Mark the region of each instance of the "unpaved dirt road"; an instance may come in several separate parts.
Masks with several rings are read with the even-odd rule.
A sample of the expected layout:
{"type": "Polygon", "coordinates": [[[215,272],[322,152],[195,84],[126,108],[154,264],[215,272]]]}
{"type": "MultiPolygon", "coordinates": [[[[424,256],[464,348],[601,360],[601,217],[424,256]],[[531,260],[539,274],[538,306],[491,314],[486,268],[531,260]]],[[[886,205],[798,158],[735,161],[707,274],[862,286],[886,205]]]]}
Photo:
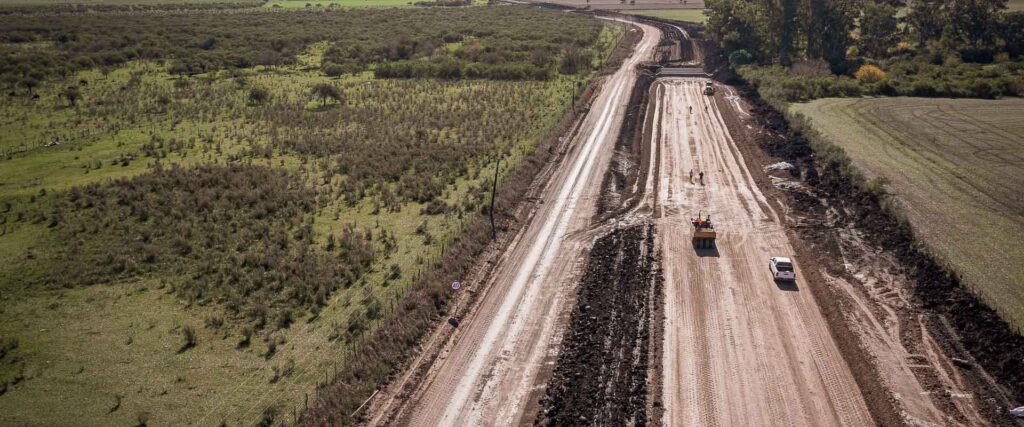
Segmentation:
{"type": "Polygon", "coordinates": [[[768,257],[794,255],[779,217],[757,187],[724,122],[715,98],[702,95],[704,79],[663,79],[654,85],[651,100],[655,104],[652,133],[652,165],[646,203],[654,213],[663,260],[665,295],[662,398],[665,409],[663,420],[668,425],[785,425],[790,426],[869,425],[874,423],[852,374],[841,356],[801,271],[798,258],[796,284],[776,284],[768,271],[768,257]],[[700,210],[709,215],[718,230],[717,249],[697,251],[692,247],[689,220],[700,210]],[[698,184],[696,175],[704,171],[706,185],[698,184]],[[692,167],[694,182],[687,176],[692,167]]]}
{"type": "Polygon", "coordinates": [[[449,336],[442,352],[407,399],[383,397],[385,403],[371,411],[370,424],[393,424],[425,426],[508,425],[532,422],[536,414],[530,410],[543,391],[545,373],[549,374],[565,319],[566,305],[582,267],[582,256],[593,240],[585,232],[590,226],[605,170],[610,160],[615,138],[623,121],[624,110],[636,77],[636,63],[650,59],[661,34],[656,28],[640,25],[645,34],[633,53],[613,75],[607,77],[567,155],[549,182],[537,210],[529,223],[498,262],[488,284],[468,284],[466,290],[483,292],[478,304],[453,332],[442,331],[449,336]]]}

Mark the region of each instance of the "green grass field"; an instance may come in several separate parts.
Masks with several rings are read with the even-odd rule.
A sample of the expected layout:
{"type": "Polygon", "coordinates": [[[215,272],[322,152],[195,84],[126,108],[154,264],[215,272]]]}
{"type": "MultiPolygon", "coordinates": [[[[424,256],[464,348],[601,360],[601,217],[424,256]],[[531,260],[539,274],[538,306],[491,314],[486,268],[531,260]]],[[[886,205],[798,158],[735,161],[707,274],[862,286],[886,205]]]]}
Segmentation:
{"type": "Polygon", "coordinates": [[[703,9],[656,9],[654,10],[638,10],[622,11],[629,14],[681,21],[688,22],[704,23],[708,19],[703,9]]]}
{"type": "MultiPolygon", "coordinates": [[[[202,328],[204,319],[219,312],[215,306],[184,306],[158,278],[141,277],[123,282],[65,289],[23,288],[1,279],[0,337],[18,336],[18,358],[26,362],[26,379],[0,396],[0,424],[58,424],[84,413],[93,425],[126,424],[143,415],[153,422],[173,424],[253,424],[268,406],[277,405],[290,415],[318,381],[322,382],[334,363],[342,363],[347,342],[328,338],[372,299],[386,306],[400,297],[416,271],[426,268],[460,229],[461,220],[452,214],[428,218],[429,243],[416,230],[424,218],[421,204],[405,202],[397,212],[377,211],[371,200],[349,207],[340,201],[328,203],[313,223],[318,235],[337,234],[345,223],[387,231],[397,236],[397,249],[377,261],[361,285],[336,292],[314,323],[301,318],[291,327],[275,334],[288,341],[270,361],[261,356],[266,347],[259,341],[247,350],[236,350],[237,330],[202,328]],[[200,345],[184,354],[176,353],[183,325],[196,326],[200,345]],[[274,381],[274,369],[294,362],[293,375],[274,381]],[[397,279],[385,278],[392,264],[408,273],[397,279]]],[[[13,131],[0,140],[0,146],[19,149],[0,169],[0,199],[14,203],[46,189],[52,193],[77,185],[146,173],[151,161],[137,161],[125,166],[107,166],[108,160],[138,149],[152,133],[168,128],[166,121],[142,122],[111,135],[97,128],[96,122],[71,125],[80,117],[57,103],[55,93],[43,89],[38,109],[28,114],[35,126],[4,122],[0,127],[13,131]],[[96,140],[80,149],[20,144],[50,138],[43,135],[53,126],[74,128],[84,140],[96,140]],[[90,171],[81,166],[99,160],[105,166],[90,171]]],[[[184,165],[226,161],[246,148],[244,138],[259,137],[261,131],[253,123],[235,122],[224,112],[179,127],[167,136],[184,139],[213,132],[223,144],[219,155],[195,150],[183,156],[171,155],[162,161],[184,165]]],[[[44,224],[5,225],[6,234],[0,238],[0,275],[12,279],[36,268],[26,253],[56,246],[44,224]]],[[[512,164],[564,113],[566,95],[575,83],[571,78],[544,83],[528,83],[539,97],[531,97],[537,110],[531,115],[541,119],[528,126],[504,164],[512,164]]],[[[288,74],[253,74],[250,82],[274,88],[273,96],[283,99],[327,78],[298,70],[288,74]]],[[[436,96],[440,103],[444,93],[499,91],[508,95],[515,83],[472,81],[450,84],[440,94],[425,86],[406,97],[436,96]]],[[[283,153],[261,162],[274,168],[282,165],[312,181],[330,173],[316,164],[301,167],[299,159],[283,153]]],[[[469,197],[470,185],[479,185],[489,174],[461,178],[446,190],[444,201],[456,206],[469,197]]],[[[85,96],[124,84],[133,66],[93,82],[85,96]]],[[[170,82],[170,77],[143,66],[147,80],[170,82]]],[[[0,108],[16,118],[25,106],[19,103],[0,108]]],[[[347,82],[374,83],[367,76],[346,77],[347,82]]],[[[476,170],[494,168],[481,160],[476,170]]],[[[378,93],[394,96],[399,93],[381,88],[378,93]]]]}
{"type": "MultiPolygon", "coordinates": [[[[508,147],[501,164],[504,177],[565,114],[572,92],[588,75],[559,75],[546,81],[375,79],[371,70],[335,78],[325,76],[320,66],[329,41],[311,44],[294,64],[218,71],[185,78],[168,73],[168,65],[136,60],[104,71],[92,69],[39,85],[31,96],[0,97],[0,287],[0,425],[136,425],[145,420],[151,425],[255,425],[268,407],[277,408],[276,420],[290,422],[303,404],[346,358],[357,339],[348,335],[357,322],[371,328],[387,316],[421,272],[434,268],[441,254],[478,211],[493,167],[493,143],[508,147]],[[317,190],[317,207],[307,219],[317,248],[350,225],[373,232],[375,256],[371,268],[355,283],[335,290],[318,313],[300,311],[290,326],[257,330],[249,347],[237,348],[245,317],[228,315],[220,302],[187,303],[175,289],[176,284],[195,279],[191,272],[143,275],[85,286],[52,284],[50,271],[60,268],[60,227],[33,220],[74,187],[149,174],[158,158],[162,165],[256,165],[289,172],[298,186],[317,190]],[[425,214],[426,204],[380,194],[382,186],[395,195],[399,182],[352,182],[337,168],[342,160],[383,149],[387,140],[422,146],[433,144],[453,158],[464,155],[461,146],[486,147],[485,155],[469,155],[460,164],[465,168],[447,181],[438,199],[450,208],[442,214],[425,214]],[[371,142],[350,152],[323,155],[288,144],[303,140],[322,145],[339,141],[363,142],[371,142]],[[311,86],[327,82],[343,91],[345,102],[325,105],[310,95],[311,86]],[[184,142],[190,147],[153,157],[142,154],[152,140],[184,142]],[[186,326],[195,329],[199,344],[186,351],[179,351],[186,326]],[[74,107],[59,95],[67,86],[79,84],[81,98],[74,107]],[[250,102],[251,88],[265,88],[270,99],[259,105],[250,102]],[[383,233],[394,237],[393,248],[380,241],[383,233]],[[281,343],[271,357],[266,356],[271,341],[281,343]],[[1,350],[11,338],[18,340],[12,351],[1,350]],[[368,316],[370,306],[380,307],[380,315],[368,316]],[[210,326],[216,318],[226,319],[223,326],[210,326]],[[348,194],[367,194],[353,203],[348,194]],[[418,144],[406,132],[417,131],[418,144]]],[[[600,24],[596,52],[607,54],[624,35],[620,25],[600,24]]],[[[368,156],[364,163],[388,161],[368,156]]]]}
{"type": "Polygon", "coordinates": [[[901,208],[907,215],[916,233],[936,253],[961,273],[965,283],[1013,324],[1024,327],[1024,245],[1019,241],[1024,234],[1024,200],[1021,196],[1024,179],[1024,100],[1018,98],[997,100],[913,98],[845,99],[829,98],[791,106],[793,111],[806,115],[823,135],[843,148],[858,168],[870,178],[885,177],[901,208]]]}

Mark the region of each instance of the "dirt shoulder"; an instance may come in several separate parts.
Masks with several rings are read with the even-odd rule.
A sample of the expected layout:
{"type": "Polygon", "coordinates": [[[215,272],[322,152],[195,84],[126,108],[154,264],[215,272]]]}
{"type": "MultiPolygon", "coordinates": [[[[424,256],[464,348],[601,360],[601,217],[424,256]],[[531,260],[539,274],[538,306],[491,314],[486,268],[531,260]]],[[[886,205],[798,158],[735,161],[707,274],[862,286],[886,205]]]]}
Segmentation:
{"type": "MultiPolygon", "coordinates": [[[[787,234],[794,249],[810,288],[826,320],[832,335],[845,361],[850,368],[872,415],[878,425],[902,425],[898,410],[891,402],[887,392],[877,380],[879,376],[868,354],[862,350],[863,346],[857,335],[850,330],[846,314],[850,303],[844,295],[828,285],[821,272],[835,269],[827,256],[822,256],[821,248],[816,248],[802,238],[810,236],[796,234],[791,227],[787,227],[787,234]]],[[[769,155],[759,147],[764,130],[746,125],[758,123],[754,116],[743,117],[741,107],[730,97],[737,96],[728,90],[719,90],[715,101],[731,107],[721,109],[722,115],[743,157],[752,164],[750,172],[756,184],[765,195],[770,205],[778,212],[792,212],[791,195],[774,185],[770,175],[765,171],[764,167],[784,160],[769,155]]]]}
{"type": "Polygon", "coordinates": [[[786,160],[794,168],[770,173],[761,168],[751,169],[757,183],[786,214],[790,238],[805,272],[821,286],[811,286],[843,355],[852,370],[876,422],[885,426],[912,423],[927,419],[943,424],[1021,425],[1007,416],[1007,410],[1021,400],[1024,341],[992,312],[958,284],[957,278],[928,257],[910,235],[907,226],[883,209],[880,200],[859,190],[834,162],[818,164],[805,138],[792,132],[784,118],[747,87],[735,92],[719,94],[720,102],[731,102],[737,107],[723,116],[736,137],[744,156],[762,167],[786,160]]]}

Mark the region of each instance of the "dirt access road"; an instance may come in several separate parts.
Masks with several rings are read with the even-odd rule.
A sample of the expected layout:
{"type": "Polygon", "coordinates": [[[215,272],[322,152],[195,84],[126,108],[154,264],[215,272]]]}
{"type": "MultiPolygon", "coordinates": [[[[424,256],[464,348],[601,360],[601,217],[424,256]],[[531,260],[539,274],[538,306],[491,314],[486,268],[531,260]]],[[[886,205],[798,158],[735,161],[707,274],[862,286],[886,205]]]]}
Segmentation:
{"type": "Polygon", "coordinates": [[[794,252],[785,234],[780,216],[761,193],[725,124],[715,98],[701,94],[705,79],[664,79],[653,85],[652,165],[646,202],[653,211],[663,261],[665,294],[662,397],[664,404],[663,422],[672,425],[787,425],[791,426],[870,425],[874,423],[851,372],[841,356],[801,271],[798,260],[796,284],[776,284],[767,269],[769,256],[792,256],[794,252]],[[692,247],[689,220],[700,210],[709,213],[718,231],[717,249],[697,251],[692,247]],[[701,185],[695,176],[703,170],[706,184],[701,185]],[[687,175],[692,167],[695,177],[692,182],[687,175]]]}
{"type": "MultiPolygon", "coordinates": [[[[477,305],[452,333],[449,325],[439,332],[447,340],[440,356],[435,358],[409,399],[382,396],[383,405],[370,411],[369,425],[390,424],[433,426],[500,425],[531,423],[536,414],[531,409],[543,391],[544,376],[549,374],[567,312],[567,303],[578,280],[584,254],[595,237],[588,233],[603,179],[636,77],[636,63],[650,59],[660,38],[660,31],[654,27],[638,25],[645,32],[634,52],[615,73],[607,77],[579,131],[574,135],[569,152],[545,188],[540,204],[529,223],[498,262],[487,284],[467,284],[467,290],[483,292],[477,305]]],[[[402,389],[401,379],[390,388],[402,389]]]]}

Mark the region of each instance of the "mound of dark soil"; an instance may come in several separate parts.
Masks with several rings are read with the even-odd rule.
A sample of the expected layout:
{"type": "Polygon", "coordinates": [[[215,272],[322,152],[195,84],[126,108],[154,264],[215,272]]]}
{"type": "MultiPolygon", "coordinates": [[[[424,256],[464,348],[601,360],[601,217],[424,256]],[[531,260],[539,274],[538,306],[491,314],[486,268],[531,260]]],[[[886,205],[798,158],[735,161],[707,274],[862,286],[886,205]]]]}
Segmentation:
{"type": "Polygon", "coordinates": [[[647,425],[646,405],[649,334],[649,324],[652,313],[648,302],[657,288],[656,259],[654,255],[654,226],[646,225],[615,231],[597,240],[592,250],[557,366],[540,403],[541,409],[535,425],[647,425]]]}

